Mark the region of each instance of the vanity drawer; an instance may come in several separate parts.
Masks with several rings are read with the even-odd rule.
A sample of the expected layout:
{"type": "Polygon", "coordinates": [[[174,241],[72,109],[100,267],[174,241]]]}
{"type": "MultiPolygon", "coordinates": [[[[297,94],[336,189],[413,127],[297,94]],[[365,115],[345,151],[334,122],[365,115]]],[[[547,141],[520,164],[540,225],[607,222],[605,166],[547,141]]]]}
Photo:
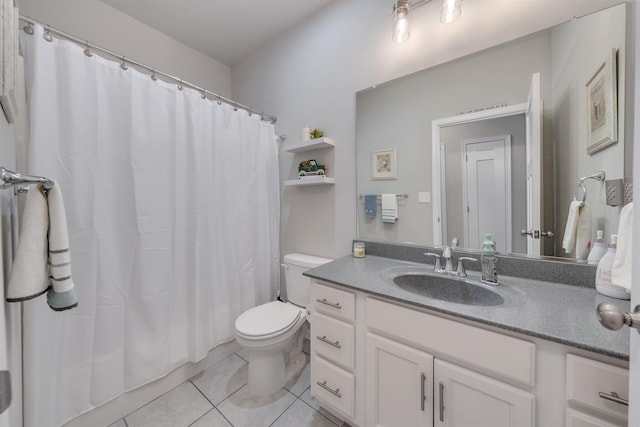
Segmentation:
{"type": "Polygon", "coordinates": [[[332,318],[320,313],[314,313],[311,322],[311,336],[312,348],[314,352],[350,370],[354,370],[354,326],[339,320],[332,318]]]}
{"type": "Polygon", "coordinates": [[[494,374],[531,386],[535,385],[535,344],[527,341],[436,316],[420,311],[388,303],[369,297],[366,304],[367,328],[389,337],[423,349],[440,357],[451,357],[494,374]]]}
{"type": "Polygon", "coordinates": [[[311,291],[311,299],[313,307],[315,311],[324,313],[336,318],[344,320],[353,323],[355,315],[355,296],[353,293],[341,290],[314,282],[313,281],[311,291]]]}
{"type": "Polygon", "coordinates": [[[355,413],[354,406],[355,379],[354,375],[338,367],[316,355],[313,355],[311,361],[311,394],[318,399],[343,413],[347,416],[352,419],[355,413]]]}
{"type": "Polygon", "coordinates": [[[629,375],[626,369],[574,355],[568,354],[567,359],[566,382],[566,397],[569,402],[580,404],[596,410],[602,413],[625,419],[627,418],[628,406],[602,398],[600,393],[605,393],[605,397],[610,396],[612,392],[617,394],[621,399],[628,400],[628,389],[629,375]]]}

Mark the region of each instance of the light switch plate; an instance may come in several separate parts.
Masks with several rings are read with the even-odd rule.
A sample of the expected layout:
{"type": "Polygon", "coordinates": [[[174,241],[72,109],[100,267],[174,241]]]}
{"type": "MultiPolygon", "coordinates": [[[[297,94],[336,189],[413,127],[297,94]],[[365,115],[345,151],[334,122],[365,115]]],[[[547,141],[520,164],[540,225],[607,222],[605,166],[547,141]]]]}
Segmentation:
{"type": "Polygon", "coordinates": [[[431,199],[430,192],[419,192],[418,195],[418,202],[421,203],[430,203],[431,201],[431,199]]]}

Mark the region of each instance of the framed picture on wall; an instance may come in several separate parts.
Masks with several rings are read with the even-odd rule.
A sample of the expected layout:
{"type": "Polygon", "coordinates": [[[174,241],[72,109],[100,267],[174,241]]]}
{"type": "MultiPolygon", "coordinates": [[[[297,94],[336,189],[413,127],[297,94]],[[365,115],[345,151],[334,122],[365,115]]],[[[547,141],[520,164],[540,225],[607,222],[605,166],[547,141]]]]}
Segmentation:
{"type": "Polygon", "coordinates": [[[372,152],[372,180],[393,180],[397,179],[397,149],[392,149],[378,150],[372,152]]]}
{"type": "Polygon", "coordinates": [[[586,84],[587,95],[587,131],[588,135],[587,144],[587,153],[592,154],[616,142],[618,128],[617,121],[617,49],[614,48],[604,61],[599,66],[593,75],[586,84]]]}

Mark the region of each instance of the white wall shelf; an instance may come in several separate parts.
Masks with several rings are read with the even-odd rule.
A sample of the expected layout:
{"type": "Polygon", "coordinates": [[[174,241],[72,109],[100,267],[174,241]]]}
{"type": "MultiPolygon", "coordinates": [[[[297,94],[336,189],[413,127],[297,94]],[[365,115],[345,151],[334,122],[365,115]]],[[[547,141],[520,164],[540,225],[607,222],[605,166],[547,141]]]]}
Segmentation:
{"type": "Polygon", "coordinates": [[[317,176],[309,176],[297,179],[290,180],[286,180],[285,183],[286,186],[299,186],[322,185],[331,185],[335,184],[335,178],[331,178],[323,175],[317,176]]]}
{"type": "Polygon", "coordinates": [[[322,137],[306,141],[294,143],[285,145],[285,151],[296,153],[300,153],[308,151],[333,147],[335,146],[335,142],[331,139],[326,137],[322,137]]]}

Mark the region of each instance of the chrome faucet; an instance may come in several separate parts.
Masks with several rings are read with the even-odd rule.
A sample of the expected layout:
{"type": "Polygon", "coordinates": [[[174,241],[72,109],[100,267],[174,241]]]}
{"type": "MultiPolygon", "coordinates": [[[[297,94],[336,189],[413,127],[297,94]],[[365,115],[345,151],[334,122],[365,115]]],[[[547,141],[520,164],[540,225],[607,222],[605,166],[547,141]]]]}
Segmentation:
{"type": "Polygon", "coordinates": [[[435,253],[424,253],[425,256],[430,256],[435,258],[434,268],[434,272],[449,275],[454,275],[460,277],[468,277],[462,261],[478,262],[478,259],[469,257],[458,257],[457,267],[454,271],[452,259],[453,251],[458,246],[458,238],[453,238],[451,245],[444,248],[442,253],[442,257],[445,261],[445,267],[442,269],[441,259],[440,255],[435,253]]]}
{"type": "Polygon", "coordinates": [[[447,274],[453,274],[454,272],[453,266],[452,259],[453,250],[457,247],[458,243],[458,239],[454,237],[451,242],[451,246],[446,246],[443,250],[442,256],[445,261],[445,265],[444,272],[447,274]]]}

